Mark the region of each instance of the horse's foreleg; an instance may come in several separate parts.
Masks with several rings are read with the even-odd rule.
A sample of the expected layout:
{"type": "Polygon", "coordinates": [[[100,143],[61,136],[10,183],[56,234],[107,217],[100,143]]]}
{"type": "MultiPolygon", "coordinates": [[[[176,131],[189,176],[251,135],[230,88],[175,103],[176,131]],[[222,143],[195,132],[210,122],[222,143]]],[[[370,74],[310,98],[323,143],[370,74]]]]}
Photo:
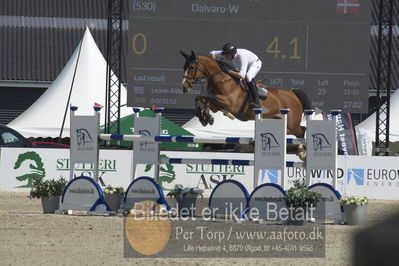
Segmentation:
{"type": "Polygon", "coordinates": [[[196,117],[200,118],[202,115],[202,111],[200,101],[201,103],[201,99],[199,99],[203,96],[196,96],[195,99],[195,113],[196,117]]]}
{"type": "Polygon", "coordinates": [[[196,96],[195,99],[195,114],[199,119],[199,120],[203,126],[206,126],[208,124],[209,110],[207,112],[206,107],[206,103],[208,102],[208,98],[203,96],[196,96]]]}
{"type": "Polygon", "coordinates": [[[211,99],[208,98],[204,105],[204,110],[203,112],[204,118],[207,122],[208,123],[211,125],[213,125],[214,121],[214,119],[212,115],[210,113],[211,99]]]}

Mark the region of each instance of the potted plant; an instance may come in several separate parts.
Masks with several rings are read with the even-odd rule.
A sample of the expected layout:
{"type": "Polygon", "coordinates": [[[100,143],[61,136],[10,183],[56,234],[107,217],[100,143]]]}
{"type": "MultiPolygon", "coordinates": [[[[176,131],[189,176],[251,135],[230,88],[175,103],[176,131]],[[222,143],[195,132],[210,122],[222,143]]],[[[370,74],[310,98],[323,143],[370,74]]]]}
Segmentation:
{"type": "Polygon", "coordinates": [[[352,225],[364,225],[367,221],[367,211],[368,201],[367,197],[349,196],[345,196],[340,198],[340,203],[343,207],[344,208],[345,224],[352,225]]]}
{"type": "Polygon", "coordinates": [[[30,199],[34,198],[41,199],[43,209],[43,213],[54,213],[59,207],[60,198],[67,184],[67,180],[63,178],[57,179],[58,180],[53,179],[49,180],[43,180],[43,178],[34,178],[33,187],[30,192],[30,199]]]}
{"type": "Polygon", "coordinates": [[[110,185],[109,185],[104,188],[105,199],[107,203],[112,210],[117,211],[120,207],[121,202],[124,194],[124,188],[122,187],[113,187],[110,185]]]}
{"type": "Polygon", "coordinates": [[[200,189],[194,188],[183,187],[183,185],[177,184],[176,186],[175,184],[174,189],[173,189],[168,192],[167,196],[172,197],[176,200],[177,206],[178,211],[180,216],[191,216],[191,217],[195,215],[195,211],[196,201],[199,195],[202,199],[203,197],[203,193],[204,191],[200,189]]]}
{"type": "MultiPolygon", "coordinates": [[[[320,193],[313,191],[309,190],[305,182],[300,180],[294,181],[294,186],[290,188],[284,197],[285,204],[289,209],[289,223],[295,225],[302,225],[307,222],[307,218],[309,214],[309,208],[315,208],[319,202],[322,196],[320,193]]],[[[308,218],[313,218],[312,216],[308,218]]]]}

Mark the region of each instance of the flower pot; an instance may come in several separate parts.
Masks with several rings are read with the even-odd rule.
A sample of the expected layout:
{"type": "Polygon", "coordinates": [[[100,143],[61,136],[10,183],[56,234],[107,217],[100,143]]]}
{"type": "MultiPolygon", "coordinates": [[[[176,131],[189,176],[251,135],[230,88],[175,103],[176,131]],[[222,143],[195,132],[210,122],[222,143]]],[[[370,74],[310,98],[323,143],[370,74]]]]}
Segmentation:
{"type": "Polygon", "coordinates": [[[43,211],[44,214],[51,214],[55,213],[55,209],[56,210],[59,208],[60,196],[51,196],[49,197],[42,197],[41,199],[43,211]]]}
{"type": "Polygon", "coordinates": [[[358,205],[344,205],[344,208],[345,224],[352,225],[365,225],[367,222],[367,204],[362,206],[358,205]]]}
{"type": "Polygon", "coordinates": [[[110,208],[115,211],[119,211],[118,210],[120,207],[122,199],[124,194],[116,193],[112,194],[105,194],[105,199],[110,208]]]}
{"type": "Polygon", "coordinates": [[[188,216],[192,217],[195,215],[195,211],[197,196],[195,195],[187,195],[180,198],[176,198],[176,203],[177,201],[178,207],[179,215],[183,217],[187,217],[188,216]],[[184,211],[183,209],[184,207],[184,211]]]}

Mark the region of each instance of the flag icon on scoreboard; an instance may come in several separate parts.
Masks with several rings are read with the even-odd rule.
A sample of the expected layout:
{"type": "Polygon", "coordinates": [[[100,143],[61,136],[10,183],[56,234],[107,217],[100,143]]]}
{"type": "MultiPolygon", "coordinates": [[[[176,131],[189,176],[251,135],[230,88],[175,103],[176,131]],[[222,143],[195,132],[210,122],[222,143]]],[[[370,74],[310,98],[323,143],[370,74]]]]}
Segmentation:
{"type": "Polygon", "coordinates": [[[137,87],[133,87],[134,93],[135,94],[144,95],[144,87],[135,86],[137,87]]]}
{"type": "Polygon", "coordinates": [[[337,5],[336,9],[338,13],[343,14],[355,14],[359,13],[360,4],[360,0],[337,0],[337,5]]]}

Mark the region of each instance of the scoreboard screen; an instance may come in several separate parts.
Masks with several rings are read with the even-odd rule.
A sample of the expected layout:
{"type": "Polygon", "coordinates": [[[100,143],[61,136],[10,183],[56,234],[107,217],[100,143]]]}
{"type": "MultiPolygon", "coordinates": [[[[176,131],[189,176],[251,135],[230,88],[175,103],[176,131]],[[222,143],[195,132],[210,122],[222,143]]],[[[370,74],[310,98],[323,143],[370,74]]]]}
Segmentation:
{"type": "Polygon", "coordinates": [[[191,52],[208,55],[211,50],[220,50],[225,43],[232,42],[240,48],[248,49],[258,55],[262,62],[262,68],[256,78],[264,81],[268,87],[287,89],[299,88],[305,92],[310,99],[313,107],[318,107],[323,110],[340,109],[346,112],[367,112],[368,106],[371,0],[142,0],[129,0],[128,106],[138,106],[149,107],[153,105],[168,108],[194,108],[194,97],[199,94],[206,95],[206,84],[197,85],[190,94],[183,94],[181,84],[185,60],[178,51],[191,52]]]}

